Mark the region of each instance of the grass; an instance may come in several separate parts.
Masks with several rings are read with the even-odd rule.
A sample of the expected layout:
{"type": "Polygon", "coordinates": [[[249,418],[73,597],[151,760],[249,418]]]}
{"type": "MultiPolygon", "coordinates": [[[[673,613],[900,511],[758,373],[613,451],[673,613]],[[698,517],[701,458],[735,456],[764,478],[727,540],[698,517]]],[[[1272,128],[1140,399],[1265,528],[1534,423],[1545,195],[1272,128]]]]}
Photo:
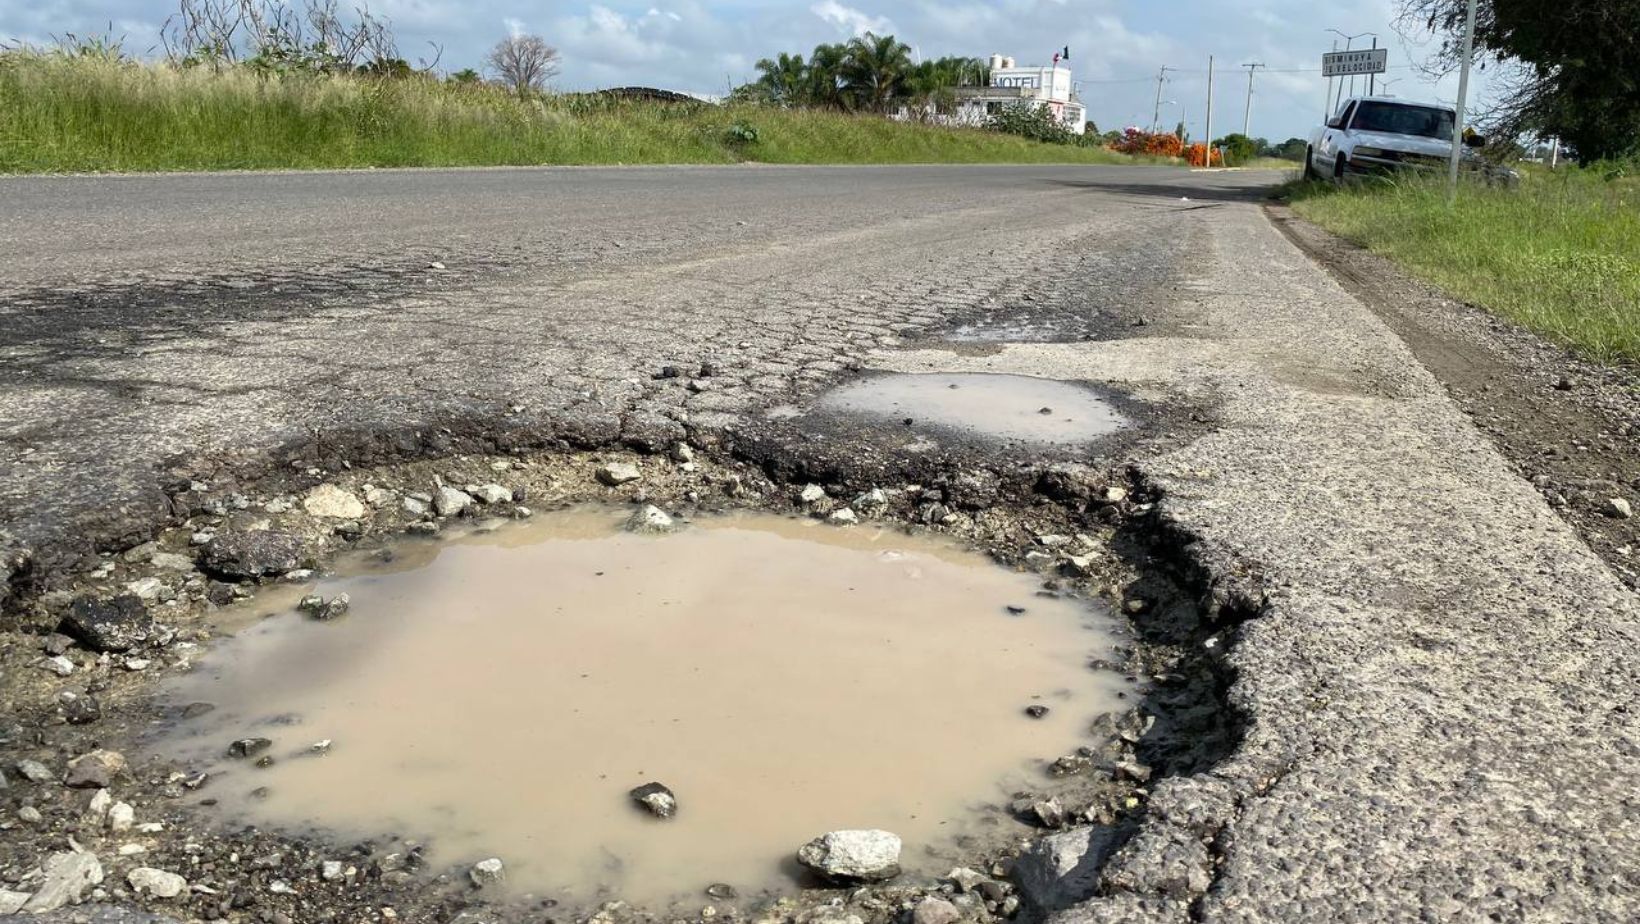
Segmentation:
{"type": "Polygon", "coordinates": [[[359,76],[265,76],[241,67],[221,72],[15,49],[0,55],[0,173],[567,164],[731,163],[741,161],[800,164],[873,163],[1120,163],[1132,160],[1104,149],[1048,144],[976,129],[932,127],[840,113],[560,97],[524,100],[491,87],[450,85],[426,78],[385,79],[359,76]],[[757,142],[736,142],[727,130],[738,121],[756,128],[757,142]]]}
{"type": "Polygon", "coordinates": [[[1624,364],[1640,363],[1640,184],[1632,164],[1627,171],[1608,165],[1592,168],[1528,169],[1515,188],[1466,183],[1450,208],[1440,178],[1411,177],[1339,187],[1315,182],[1291,184],[1288,194],[1296,213],[1394,260],[1414,274],[1458,297],[1539,332],[1598,362],[1624,364]]]}

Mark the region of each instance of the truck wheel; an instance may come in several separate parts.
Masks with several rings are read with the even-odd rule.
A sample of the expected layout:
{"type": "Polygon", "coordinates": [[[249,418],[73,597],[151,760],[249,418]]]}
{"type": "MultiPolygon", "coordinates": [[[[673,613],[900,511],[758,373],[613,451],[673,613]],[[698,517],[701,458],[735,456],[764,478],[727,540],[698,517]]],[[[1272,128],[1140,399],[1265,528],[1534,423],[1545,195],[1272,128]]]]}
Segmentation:
{"type": "Polygon", "coordinates": [[[1348,172],[1348,162],[1347,157],[1340,152],[1335,158],[1333,176],[1334,181],[1338,183],[1343,183],[1347,176],[1348,172]]]}
{"type": "Polygon", "coordinates": [[[1307,147],[1306,149],[1303,168],[1302,179],[1307,181],[1319,178],[1314,166],[1312,147],[1307,147]]]}

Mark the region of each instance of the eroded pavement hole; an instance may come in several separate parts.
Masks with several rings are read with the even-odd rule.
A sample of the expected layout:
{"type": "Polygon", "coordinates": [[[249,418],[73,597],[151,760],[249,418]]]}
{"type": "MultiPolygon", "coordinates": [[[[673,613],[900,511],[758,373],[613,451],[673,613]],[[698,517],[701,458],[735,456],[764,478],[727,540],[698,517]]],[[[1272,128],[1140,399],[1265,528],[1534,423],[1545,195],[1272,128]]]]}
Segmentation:
{"type": "Polygon", "coordinates": [[[898,422],[907,427],[955,433],[970,438],[1001,440],[1044,446],[1068,446],[1084,444],[1119,431],[1129,422],[1110,402],[1085,385],[1030,376],[980,373],[877,374],[827,391],[815,405],[820,409],[898,422]]]}
{"type": "MultiPolygon", "coordinates": [[[[391,833],[424,841],[435,865],[502,859],[505,889],[584,900],[611,895],[657,907],[727,882],[744,896],[791,890],[799,881],[791,857],[808,840],[837,829],[885,829],[901,837],[905,872],[938,877],[966,855],[1012,844],[1030,832],[1007,811],[1015,791],[1041,787],[1047,759],[1089,744],[1096,717],[1121,710],[1119,675],[1087,666],[1111,655],[1113,616],[1087,600],[1043,592],[1040,577],[1004,569],[946,539],[873,524],[844,528],[761,512],[709,515],[662,535],[623,530],[632,507],[579,506],[500,526],[475,527],[340,557],[333,576],[305,586],[270,587],[241,616],[241,627],[165,688],[172,717],[146,747],[210,777],[191,797],[223,820],[353,839],[391,833]],[[628,791],[656,781],[675,795],[676,815],[663,820],[642,809],[628,791]]],[[[914,396],[927,416],[949,392],[994,407],[994,425],[1051,439],[1110,423],[1108,410],[1073,385],[985,375],[883,379],[848,400],[871,402],[914,396]],[[1057,404],[1052,421],[1029,404],[1057,404]]]]}

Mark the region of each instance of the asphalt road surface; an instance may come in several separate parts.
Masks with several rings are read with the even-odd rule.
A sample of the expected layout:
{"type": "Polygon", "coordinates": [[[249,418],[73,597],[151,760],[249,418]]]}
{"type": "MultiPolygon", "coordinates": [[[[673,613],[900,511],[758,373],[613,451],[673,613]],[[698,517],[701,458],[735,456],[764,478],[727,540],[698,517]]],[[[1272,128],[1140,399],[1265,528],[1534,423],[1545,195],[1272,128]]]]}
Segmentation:
{"type": "Polygon", "coordinates": [[[1365,920],[1625,921],[1640,918],[1640,634],[1635,597],[1495,451],[1389,329],[1285,240],[1261,213],[1257,192],[1273,175],[1124,168],[765,168],[755,167],[9,179],[0,183],[0,525],[47,561],[137,533],[163,509],[165,469],[178,457],[257,453],[328,431],[419,433],[467,425],[661,445],[684,432],[730,426],[761,407],[804,399],[858,368],[1019,373],[1102,383],[1154,404],[1213,405],[1217,429],[1135,462],[1237,620],[1224,628],[1244,740],[1211,772],[1157,783],[1142,830],[1103,866],[1099,895],[1059,915],[1067,922],[1365,920]],[[656,376],[669,364],[717,366],[699,391],[656,376]],[[932,334],[965,329],[958,346],[932,334]]]}

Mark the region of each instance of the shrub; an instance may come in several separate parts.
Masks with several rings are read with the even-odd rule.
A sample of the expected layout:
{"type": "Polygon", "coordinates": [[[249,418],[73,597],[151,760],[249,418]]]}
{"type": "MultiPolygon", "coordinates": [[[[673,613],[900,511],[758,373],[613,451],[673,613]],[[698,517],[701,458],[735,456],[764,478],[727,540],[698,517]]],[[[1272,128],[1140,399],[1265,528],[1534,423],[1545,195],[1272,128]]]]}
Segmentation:
{"type": "Polygon", "coordinates": [[[1171,158],[1177,158],[1183,155],[1184,147],[1183,142],[1179,136],[1173,133],[1147,132],[1134,127],[1129,127],[1110,146],[1118,152],[1137,155],[1171,158]]]}
{"type": "Polygon", "coordinates": [[[1077,136],[1059,120],[1047,106],[1032,102],[1021,101],[1007,106],[988,118],[986,127],[1003,133],[1017,135],[1042,142],[1068,144],[1076,141],[1077,136]]]}

